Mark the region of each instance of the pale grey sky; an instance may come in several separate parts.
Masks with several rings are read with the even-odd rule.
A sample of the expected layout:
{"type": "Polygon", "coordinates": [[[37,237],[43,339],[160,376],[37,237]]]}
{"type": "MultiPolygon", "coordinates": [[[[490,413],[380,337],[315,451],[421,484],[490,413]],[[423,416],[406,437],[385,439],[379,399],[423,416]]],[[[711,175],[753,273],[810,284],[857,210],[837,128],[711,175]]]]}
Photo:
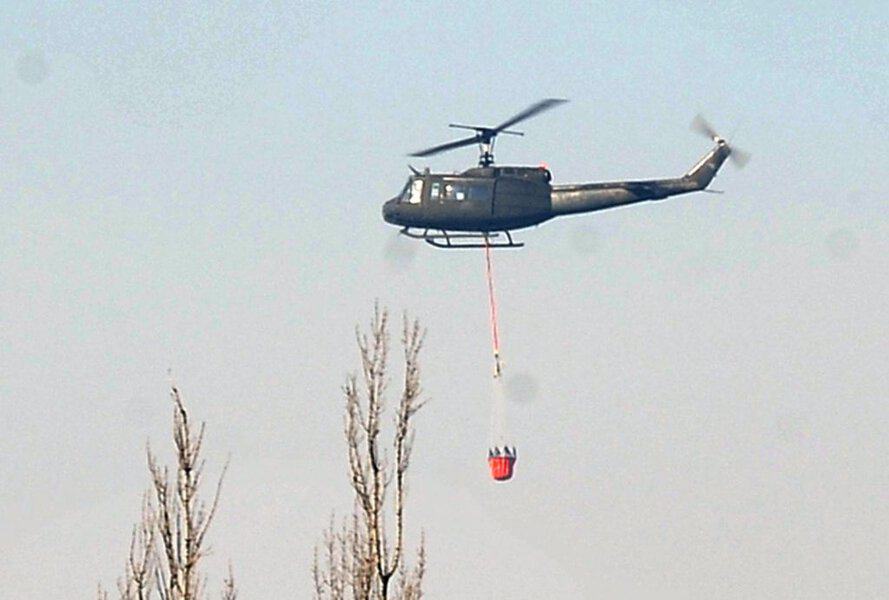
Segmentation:
{"type": "MultiPolygon", "coordinates": [[[[419,317],[430,329],[423,368],[429,404],[420,415],[410,498],[410,533],[428,532],[430,597],[877,598],[889,587],[889,314],[889,141],[889,20],[884,3],[636,3],[589,5],[525,3],[483,8],[474,3],[351,5],[218,4],[146,5],[14,2],[0,8],[0,552],[0,596],[14,598],[90,598],[98,580],[112,585],[120,570],[146,478],[144,441],[165,448],[169,426],[166,371],[171,367],[195,414],[208,422],[207,454],[213,470],[232,458],[210,560],[211,588],[232,560],[244,598],[308,597],[312,546],[332,512],[350,509],[341,434],[340,383],[356,365],[352,327],[369,319],[374,299],[419,317]],[[572,102],[525,125],[526,136],[499,142],[499,162],[549,165],[557,182],[681,175],[709,146],[687,128],[698,111],[754,156],[744,172],[727,166],[714,183],[724,196],[700,194],[552,222],[519,234],[527,248],[495,256],[512,429],[520,453],[514,481],[492,485],[485,467],[491,369],[482,254],[443,252],[397,239],[380,218],[380,204],[404,184],[408,151],[447,140],[449,121],[496,123],[540,98],[567,97],[572,102]]],[[[471,148],[434,158],[434,169],[462,169],[476,160],[471,148]]]]}

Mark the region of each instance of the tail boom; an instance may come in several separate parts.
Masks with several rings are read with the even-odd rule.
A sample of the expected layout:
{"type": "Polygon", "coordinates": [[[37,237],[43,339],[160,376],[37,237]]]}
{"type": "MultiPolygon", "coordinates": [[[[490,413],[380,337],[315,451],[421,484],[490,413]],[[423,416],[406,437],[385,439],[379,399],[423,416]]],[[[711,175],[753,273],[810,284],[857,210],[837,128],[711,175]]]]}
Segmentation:
{"type": "Polygon", "coordinates": [[[681,178],[635,181],[625,181],[601,183],[573,184],[553,185],[552,190],[552,208],[554,216],[596,211],[644,201],[663,199],[672,196],[706,189],[722,165],[731,153],[730,147],[722,140],[718,140],[716,146],[705,155],[681,178]]]}

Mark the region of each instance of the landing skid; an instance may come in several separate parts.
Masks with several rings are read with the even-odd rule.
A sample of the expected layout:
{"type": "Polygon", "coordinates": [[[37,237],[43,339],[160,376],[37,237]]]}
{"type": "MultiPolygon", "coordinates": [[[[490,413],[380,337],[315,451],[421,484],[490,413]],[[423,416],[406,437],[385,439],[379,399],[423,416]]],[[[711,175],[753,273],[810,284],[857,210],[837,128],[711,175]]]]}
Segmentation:
{"type": "Polygon", "coordinates": [[[425,229],[421,232],[412,230],[408,227],[404,227],[399,233],[411,238],[423,240],[434,247],[446,249],[463,249],[496,248],[523,248],[524,243],[514,241],[510,231],[475,233],[450,233],[445,230],[425,229]],[[507,240],[491,241],[501,237],[501,232],[507,240]]]}

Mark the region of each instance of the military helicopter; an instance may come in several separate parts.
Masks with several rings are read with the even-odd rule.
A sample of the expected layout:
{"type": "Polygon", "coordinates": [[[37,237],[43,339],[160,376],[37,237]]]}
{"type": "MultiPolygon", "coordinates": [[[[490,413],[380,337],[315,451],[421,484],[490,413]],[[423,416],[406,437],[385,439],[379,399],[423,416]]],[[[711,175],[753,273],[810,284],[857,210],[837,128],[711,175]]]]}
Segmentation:
{"type": "Polygon", "coordinates": [[[564,103],[563,99],[550,98],[539,101],[495,127],[453,124],[449,127],[474,131],[474,135],[411,153],[415,157],[426,157],[457,148],[479,144],[479,165],[456,174],[431,173],[428,168],[421,172],[410,166],[412,173],[400,194],[385,203],[382,209],[384,221],[401,227],[400,233],[440,248],[520,248],[524,243],[514,241],[511,231],[536,225],[559,216],[597,211],[649,200],[659,200],[675,195],[707,190],[708,186],[726,159],[731,157],[740,167],[747,163],[748,155],[731,146],[699,115],[692,121],[692,128],[710,138],[715,144],[683,177],[650,180],[565,184],[552,184],[552,175],[546,167],[495,166],[493,151],[495,139],[502,134],[521,136],[522,132],[509,129],[518,123],[564,103]]]}

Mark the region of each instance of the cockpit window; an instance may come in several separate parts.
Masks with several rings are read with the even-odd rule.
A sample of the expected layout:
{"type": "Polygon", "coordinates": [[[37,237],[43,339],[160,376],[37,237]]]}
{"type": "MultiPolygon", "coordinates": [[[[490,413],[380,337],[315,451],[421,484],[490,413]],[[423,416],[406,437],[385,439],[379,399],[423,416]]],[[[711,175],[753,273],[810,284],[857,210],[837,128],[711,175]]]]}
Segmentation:
{"type": "Polygon", "coordinates": [[[413,204],[418,204],[421,202],[423,187],[423,179],[419,178],[409,180],[404,189],[401,196],[400,201],[413,204]]]}
{"type": "MultiPolygon", "coordinates": [[[[488,183],[445,179],[429,181],[429,200],[436,201],[490,201],[492,193],[492,186],[488,183]]],[[[421,203],[427,178],[419,177],[413,177],[406,184],[399,197],[399,201],[404,203],[417,204],[421,203]]]]}

